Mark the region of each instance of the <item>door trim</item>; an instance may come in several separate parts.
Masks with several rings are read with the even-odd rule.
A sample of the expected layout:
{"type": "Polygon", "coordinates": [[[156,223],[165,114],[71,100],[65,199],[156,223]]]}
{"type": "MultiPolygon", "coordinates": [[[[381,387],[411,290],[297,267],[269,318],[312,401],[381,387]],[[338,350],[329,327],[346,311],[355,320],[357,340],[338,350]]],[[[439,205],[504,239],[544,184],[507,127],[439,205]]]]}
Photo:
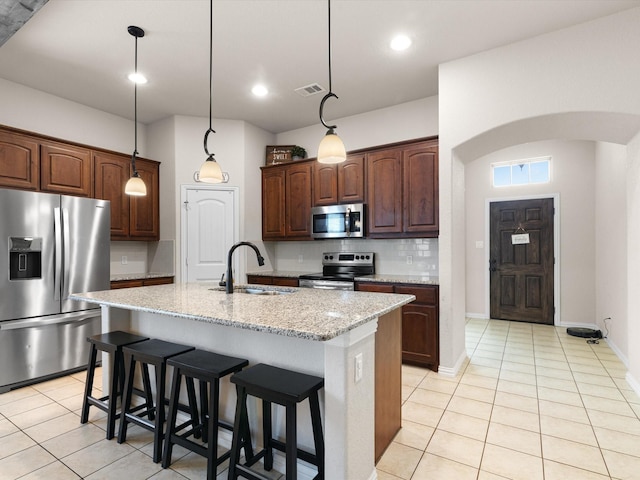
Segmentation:
{"type": "MultiPolygon", "coordinates": [[[[238,242],[239,236],[239,187],[229,186],[197,184],[198,185],[181,185],[180,208],[180,236],[181,240],[180,245],[180,274],[179,279],[180,283],[185,283],[187,278],[186,271],[186,249],[187,243],[186,218],[184,206],[187,199],[187,192],[191,190],[228,191],[233,192],[234,200],[234,214],[233,243],[238,242]]],[[[237,256],[233,263],[236,263],[234,271],[244,274],[244,268],[240,271],[237,262],[237,256]]]]}
{"type": "Polygon", "coordinates": [[[486,300],[484,314],[486,319],[490,318],[490,273],[488,268],[490,257],[490,204],[500,202],[524,200],[548,198],[553,199],[554,211],[553,223],[554,233],[554,317],[554,326],[560,325],[561,300],[560,299],[560,267],[561,263],[560,252],[560,197],[559,193],[549,194],[529,195],[487,198],[485,200],[485,234],[484,245],[485,291],[484,295],[486,300]]]}

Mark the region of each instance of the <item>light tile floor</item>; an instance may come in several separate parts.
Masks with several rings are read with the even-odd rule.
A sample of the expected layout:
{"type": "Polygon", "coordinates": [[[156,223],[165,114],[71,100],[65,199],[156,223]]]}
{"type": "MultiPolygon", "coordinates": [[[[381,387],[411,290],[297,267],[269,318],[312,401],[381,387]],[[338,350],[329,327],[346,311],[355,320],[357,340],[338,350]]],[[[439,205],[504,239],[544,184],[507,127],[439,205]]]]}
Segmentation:
{"type": "MultiPolygon", "coordinates": [[[[457,377],[449,378],[421,368],[403,366],[403,428],[377,465],[378,479],[481,480],[571,480],[640,479],[640,399],[623,379],[627,370],[603,340],[596,346],[566,334],[565,329],[503,321],[470,319],[466,327],[468,360],[457,377]]],[[[0,395],[0,479],[148,479],[206,479],[204,459],[179,447],[174,448],[174,463],[166,471],[151,461],[151,434],[139,427],[130,427],[126,444],[105,440],[105,415],[95,408],[91,408],[90,423],[80,426],[79,418],[85,376],[83,372],[0,395]]],[[[225,478],[226,472],[222,466],[218,478],[225,478]]],[[[281,475],[274,471],[272,478],[279,479],[281,475]]]]}
{"type": "Polygon", "coordinates": [[[591,345],[583,339],[567,335],[565,328],[492,320],[469,319],[466,325],[466,343],[468,360],[457,377],[451,378],[418,368],[403,365],[403,428],[377,465],[378,479],[451,480],[579,480],[640,479],[640,400],[625,380],[626,368],[604,341],[591,345]]]}

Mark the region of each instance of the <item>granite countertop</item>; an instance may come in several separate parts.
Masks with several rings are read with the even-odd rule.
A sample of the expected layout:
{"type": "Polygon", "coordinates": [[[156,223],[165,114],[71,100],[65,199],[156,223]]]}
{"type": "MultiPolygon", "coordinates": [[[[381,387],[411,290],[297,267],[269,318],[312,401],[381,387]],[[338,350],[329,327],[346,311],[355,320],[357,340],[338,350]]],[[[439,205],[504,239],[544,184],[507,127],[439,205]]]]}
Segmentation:
{"type": "Polygon", "coordinates": [[[297,278],[301,275],[313,273],[316,273],[321,270],[321,268],[317,271],[312,272],[296,271],[285,271],[281,270],[265,271],[259,271],[247,272],[247,275],[262,276],[284,277],[291,278],[297,278]]]}
{"type": "Polygon", "coordinates": [[[151,272],[147,273],[139,273],[119,274],[115,274],[110,276],[110,281],[138,280],[154,278],[168,277],[172,277],[175,275],[172,273],[151,272]]]}
{"type": "Polygon", "coordinates": [[[124,309],[162,314],[222,325],[318,341],[330,340],[414,300],[414,295],[387,294],[345,291],[325,291],[314,289],[262,286],[258,289],[290,292],[282,295],[259,295],[243,293],[227,294],[213,282],[175,284],[72,294],[70,298],[124,309]]]}
{"type": "Polygon", "coordinates": [[[355,278],[355,281],[364,282],[398,283],[432,285],[439,285],[439,277],[426,275],[422,276],[418,275],[408,275],[386,274],[375,274],[355,278]]]}
{"type": "MultiPolygon", "coordinates": [[[[426,285],[439,285],[439,276],[421,275],[384,274],[375,274],[373,275],[369,275],[356,277],[354,281],[369,282],[419,284],[426,285]]],[[[300,275],[312,273],[318,273],[318,271],[312,272],[288,271],[283,271],[275,270],[273,271],[260,271],[248,272],[247,275],[264,276],[298,278],[300,275]]]]}

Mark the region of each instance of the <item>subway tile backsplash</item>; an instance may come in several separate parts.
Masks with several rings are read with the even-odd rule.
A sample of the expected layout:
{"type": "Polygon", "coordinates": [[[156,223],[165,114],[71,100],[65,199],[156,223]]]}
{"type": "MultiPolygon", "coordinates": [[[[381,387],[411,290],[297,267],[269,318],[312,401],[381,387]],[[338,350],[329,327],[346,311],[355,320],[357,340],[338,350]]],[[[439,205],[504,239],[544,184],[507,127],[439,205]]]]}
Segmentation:
{"type": "Polygon", "coordinates": [[[376,273],[383,274],[425,275],[437,277],[439,272],[438,257],[438,239],[424,238],[406,239],[372,240],[364,239],[320,240],[300,242],[276,242],[272,244],[274,257],[272,261],[274,270],[310,272],[322,271],[321,257],[323,252],[336,251],[362,252],[371,251],[375,253],[375,267],[376,273]]]}

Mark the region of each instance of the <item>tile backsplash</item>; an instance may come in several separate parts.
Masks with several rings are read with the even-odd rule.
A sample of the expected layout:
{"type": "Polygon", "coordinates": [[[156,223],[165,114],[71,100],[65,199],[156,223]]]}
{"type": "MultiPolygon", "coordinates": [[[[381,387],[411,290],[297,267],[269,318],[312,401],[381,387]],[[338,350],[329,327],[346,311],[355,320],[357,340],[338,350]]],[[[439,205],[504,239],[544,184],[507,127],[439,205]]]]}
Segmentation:
{"type": "Polygon", "coordinates": [[[165,273],[169,275],[174,275],[175,269],[175,242],[172,240],[162,240],[157,242],[151,242],[119,241],[111,242],[110,249],[110,271],[111,275],[121,275],[147,273],[165,273]]]}
{"type": "Polygon", "coordinates": [[[322,270],[321,258],[323,252],[338,251],[361,252],[370,251],[375,253],[375,271],[379,274],[398,274],[411,275],[438,276],[439,271],[438,258],[438,239],[417,238],[419,239],[402,239],[376,240],[364,239],[322,240],[299,242],[274,242],[271,246],[273,270],[289,271],[314,272],[322,270]]]}

